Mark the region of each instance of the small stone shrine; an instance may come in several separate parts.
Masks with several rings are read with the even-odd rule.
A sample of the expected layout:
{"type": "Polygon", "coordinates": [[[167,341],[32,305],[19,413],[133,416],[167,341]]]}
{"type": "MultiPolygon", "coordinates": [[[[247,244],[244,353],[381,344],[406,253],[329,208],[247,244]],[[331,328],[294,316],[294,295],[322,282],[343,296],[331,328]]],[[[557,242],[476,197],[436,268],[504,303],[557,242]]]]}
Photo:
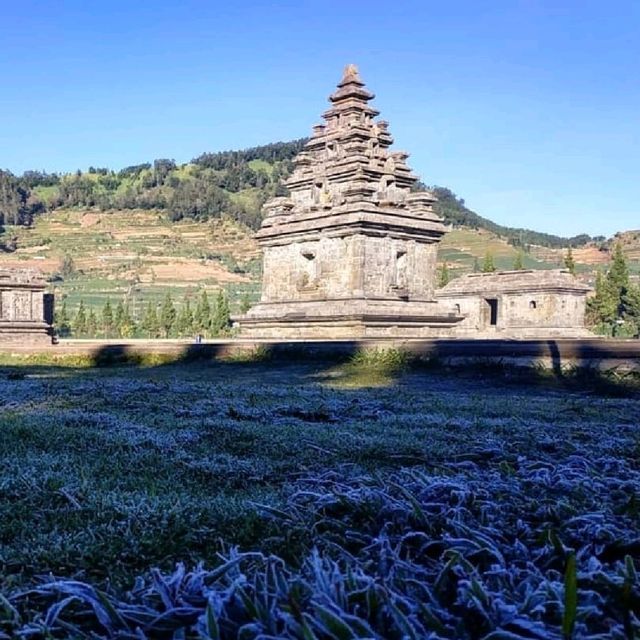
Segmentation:
{"type": "Polygon", "coordinates": [[[30,269],[0,269],[0,347],[13,345],[26,346],[43,346],[52,344],[53,302],[53,296],[45,293],[46,283],[41,273],[30,269]]]}
{"type": "Polygon", "coordinates": [[[355,66],[348,65],[336,90],[330,97],[331,107],[322,115],[326,123],[316,125],[304,150],[296,157],[294,172],[286,183],[290,196],[274,198],[264,205],[264,220],[256,237],[265,254],[261,302],[237,320],[242,337],[284,339],[330,339],[376,337],[428,337],[449,335],[463,317],[452,306],[435,298],[436,251],[446,229],[432,208],[436,198],[429,192],[412,192],[418,179],[406,164],[408,153],[388,150],[393,141],[385,121],[375,119],[379,112],[368,104],[375,96],[366,89],[355,66]]]}
{"type": "Polygon", "coordinates": [[[488,273],[470,273],[455,279],[436,292],[436,297],[446,303],[453,305],[456,312],[464,315],[464,320],[456,327],[455,336],[469,338],[512,338],[587,337],[592,335],[585,327],[586,298],[590,288],[575,278],[568,270],[555,269],[551,270],[519,270],[488,273]]]}

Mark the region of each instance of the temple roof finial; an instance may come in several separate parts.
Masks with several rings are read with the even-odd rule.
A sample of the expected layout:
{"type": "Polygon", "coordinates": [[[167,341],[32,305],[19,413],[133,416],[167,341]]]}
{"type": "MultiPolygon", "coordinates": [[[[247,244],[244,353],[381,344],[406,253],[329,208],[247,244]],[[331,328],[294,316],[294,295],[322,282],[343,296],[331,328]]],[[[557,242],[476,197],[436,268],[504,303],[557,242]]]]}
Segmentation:
{"type": "Polygon", "coordinates": [[[361,82],[358,67],[354,64],[349,64],[345,66],[343,73],[343,77],[340,84],[354,81],[361,82]]]}

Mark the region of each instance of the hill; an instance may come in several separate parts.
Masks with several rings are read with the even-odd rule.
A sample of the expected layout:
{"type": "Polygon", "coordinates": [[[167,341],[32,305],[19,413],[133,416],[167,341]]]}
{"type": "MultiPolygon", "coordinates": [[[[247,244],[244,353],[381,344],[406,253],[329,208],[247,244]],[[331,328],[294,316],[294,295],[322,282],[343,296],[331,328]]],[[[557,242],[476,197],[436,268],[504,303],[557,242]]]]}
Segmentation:
{"type": "MultiPolygon", "coordinates": [[[[194,302],[202,290],[213,293],[223,287],[234,311],[258,298],[260,275],[260,255],[251,235],[259,223],[262,203],[273,195],[287,193],[280,181],[291,173],[293,159],[305,143],[303,139],[240,150],[204,154],[181,166],[166,158],[116,171],[97,167],[62,175],[30,170],[19,176],[0,171],[0,266],[35,266],[49,275],[59,303],[65,301],[71,315],[81,302],[98,312],[106,302],[122,300],[138,320],[149,301],[158,303],[169,292],[179,304],[187,300],[194,302]]],[[[625,232],[608,241],[583,234],[568,238],[522,229],[501,226],[469,209],[448,187],[430,187],[438,197],[437,210],[451,229],[440,245],[439,261],[447,264],[453,276],[469,271],[490,252],[498,269],[511,269],[518,258],[526,268],[553,268],[562,265],[566,247],[572,246],[579,271],[588,279],[608,261],[613,242],[620,241],[630,261],[631,271],[640,274],[640,232],[625,232]]]]}

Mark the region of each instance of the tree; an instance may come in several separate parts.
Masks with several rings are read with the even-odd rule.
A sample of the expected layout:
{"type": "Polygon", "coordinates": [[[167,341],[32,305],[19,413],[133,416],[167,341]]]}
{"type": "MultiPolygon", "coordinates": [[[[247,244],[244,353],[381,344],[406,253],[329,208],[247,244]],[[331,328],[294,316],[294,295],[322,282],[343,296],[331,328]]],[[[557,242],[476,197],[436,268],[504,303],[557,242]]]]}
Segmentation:
{"type": "Polygon", "coordinates": [[[191,308],[190,300],[186,298],[181,307],[176,322],[176,329],[179,336],[184,337],[191,336],[193,332],[193,326],[194,322],[193,315],[191,308]]]}
{"type": "Polygon", "coordinates": [[[632,332],[634,328],[635,308],[636,295],[630,284],[628,265],[621,244],[617,243],[614,249],[613,256],[610,268],[604,276],[599,272],[596,279],[595,294],[588,303],[588,313],[589,321],[603,332],[612,335],[616,335],[619,325],[629,322],[632,332]]]}
{"type": "Polygon", "coordinates": [[[620,298],[620,306],[629,286],[629,273],[626,258],[622,249],[622,245],[618,242],[615,246],[613,254],[612,264],[607,275],[607,279],[615,294],[620,298]]]}
{"type": "Polygon", "coordinates": [[[102,330],[105,337],[108,338],[112,336],[114,329],[114,319],[112,307],[109,299],[107,299],[103,307],[101,315],[102,317],[102,330]]]}
{"type": "Polygon", "coordinates": [[[576,264],[573,255],[571,246],[569,246],[566,254],[564,258],[564,266],[572,275],[576,276],[576,264]]]}
{"type": "Polygon", "coordinates": [[[524,268],[524,259],[522,251],[518,251],[514,260],[513,270],[523,270],[524,268]]]}
{"type": "Polygon", "coordinates": [[[135,332],[135,323],[130,313],[128,306],[125,306],[123,300],[119,300],[115,310],[113,323],[115,332],[118,337],[132,337],[135,332]]]}
{"type": "Polygon", "coordinates": [[[27,188],[22,187],[16,177],[10,172],[0,170],[0,224],[10,224],[17,225],[30,223],[27,203],[29,196],[29,192],[27,188]]]}
{"type": "Polygon", "coordinates": [[[194,328],[197,332],[207,335],[211,327],[211,309],[206,291],[207,290],[203,290],[195,310],[194,317],[194,328]]]}
{"type": "Polygon", "coordinates": [[[169,338],[176,320],[176,311],[170,292],[167,292],[161,308],[160,320],[160,324],[165,334],[165,338],[169,338]]]}
{"type": "Polygon", "coordinates": [[[68,278],[73,276],[76,272],[75,264],[72,257],[68,254],[65,254],[60,262],[59,269],[60,273],[64,278],[68,278]]]}
{"type": "Polygon", "coordinates": [[[164,184],[165,180],[169,174],[177,168],[175,161],[171,159],[156,159],[153,164],[153,171],[154,185],[157,186],[164,184]]]}
{"type": "Polygon", "coordinates": [[[87,318],[86,332],[87,336],[92,338],[96,337],[98,328],[98,324],[96,315],[93,309],[90,309],[87,318]]]}
{"type": "Polygon", "coordinates": [[[75,317],[73,323],[73,330],[74,334],[78,337],[84,337],[87,332],[87,321],[86,312],[83,300],[81,300],[75,317]]]}
{"type": "Polygon", "coordinates": [[[443,287],[448,284],[450,280],[450,276],[447,262],[444,262],[440,270],[438,282],[438,287],[443,287]]]}
{"type": "Polygon", "coordinates": [[[217,295],[211,321],[211,330],[213,335],[218,335],[226,333],[231,326],[229,302],[223,289],[220,289],[217,295]]]}
{"type": "Polygon", "coordinates": [[[485,255],[482,270],[485,273],[495,272],[496,270],[493,254],[488,251],[485,255]]]}
{"type": "Polygon", "coordinates": [[[123,301],[119,300],[115,310],[114,319],[114,330],[118,337],[122,337],[122,327],[125,321],[125,311],[123,301]]]}
{"type": "Polygon", "coordinates": [[[611,332],[613,325],[617,316],[617,303],[616,298],[609,284],[607,277],[602,274],[602,272],[598,272],[596,276],[595,289],[595,293],[593,297],[588,300],[588,315],[590,324],[603,329],[607,333],[611,332]]]}
{"type": "Polygon", "coordinates": [[[54,322],[56,329],[57,334],[61,337],[68,337],[71,332],[71,325],[69,317],[65,300],[62,304],[59,310],[56,314],[55,322],[54,322]]]}
{"type": "Polygon", "coordinates": [[[142,330],[146,333],[147,337],[152,338],[158,337],[159,329],[159,322],[156,307],[150,300],[147,305],[141,325],[142,330]]]}
{"type": "Polygon", "coordinates": [[[624,314],[625,320],[628,324],[632,335],[635,337],[640,337],[640,285],[630,285],[627,291],[624,302],[625,310],[624,314]]]}
{"type": "Polygon", "coordinates": [[[123,306],[123,313],[120,325],[119,326],[119,333],[122,337],[127,338],[134,337],[136,330],[136,324],[131,314],[128,306],[123,306]]]}

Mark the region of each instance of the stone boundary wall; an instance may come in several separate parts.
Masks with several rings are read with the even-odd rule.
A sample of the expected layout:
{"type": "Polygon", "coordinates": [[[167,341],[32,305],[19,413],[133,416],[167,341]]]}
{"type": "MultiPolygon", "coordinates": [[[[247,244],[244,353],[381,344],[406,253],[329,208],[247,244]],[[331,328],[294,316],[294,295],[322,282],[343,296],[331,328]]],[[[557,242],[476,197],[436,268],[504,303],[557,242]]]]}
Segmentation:
{"type": "Polygon", "coordinates": [[[557,370],[589,367],[601,370],[640,371],[640,340],[610,340],[590,338],[584,339],[497,340],[447,340],[439,339],[401,340],[383,339],[320,341],[280,341],[235,339],[208,341],[199,344],[186,340],[65,340],[49,347],[11,346],[0,348],[0,354],[21,356],[30,355],[44,355],[49,357],[88,356],[99,362],[134,360],[154,355],[172,360],[219,359],[257,360],[264,358],[311,360],[343,360],[363,349],[401,349],[426,362],[434,361],[449,365],[462,366],[473,364],[502,364],[516,366],[534,366],[557,370]]]}

